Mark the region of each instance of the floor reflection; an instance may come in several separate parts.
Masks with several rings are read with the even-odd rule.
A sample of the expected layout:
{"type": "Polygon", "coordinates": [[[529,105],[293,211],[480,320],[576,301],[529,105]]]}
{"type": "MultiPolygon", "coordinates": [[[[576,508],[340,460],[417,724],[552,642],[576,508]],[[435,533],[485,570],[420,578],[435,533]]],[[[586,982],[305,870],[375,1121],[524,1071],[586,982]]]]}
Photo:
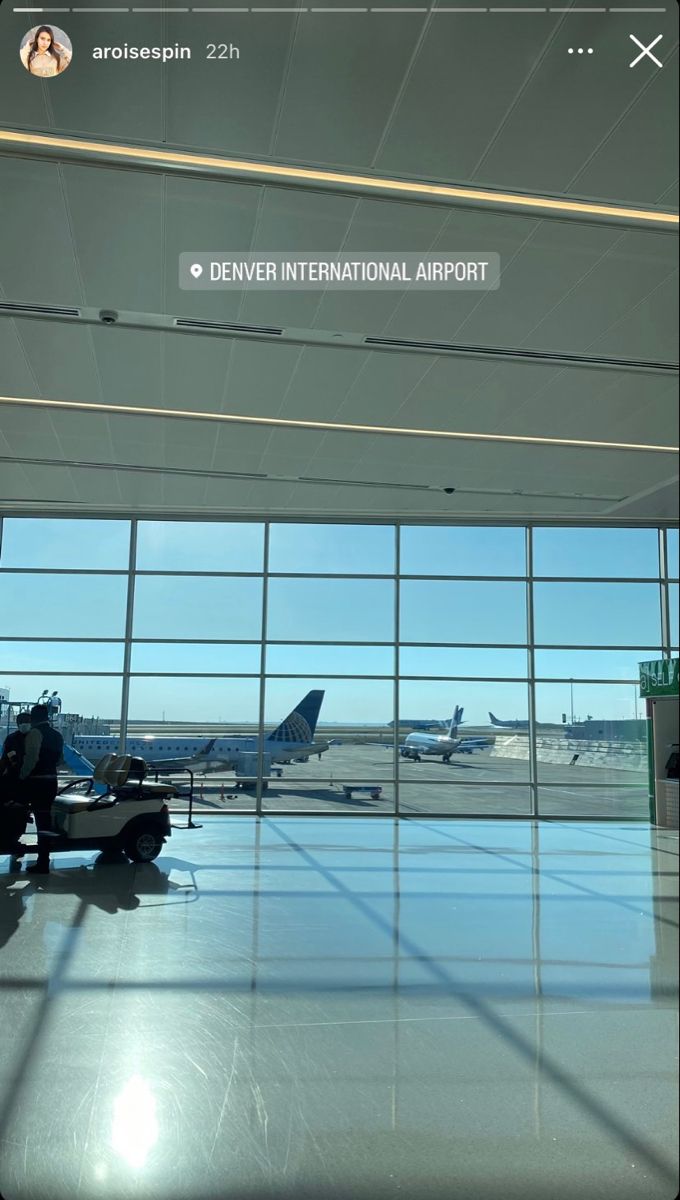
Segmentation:
{"type": "Polygon", "coordinates": [[[140,866],[78,854],[56,856],[56,870],[43,880],[9,872],[9,859],[0,860],[0,979],[4,1036],[0,1044],[0,1191],[6,1200],[61,1196],[144,1197],[272,1196],[397,1197],[584,1195],[666,1197],[676,1178],[677,836],[638,825],[472,821],[206,817],[200,830],[176,830],[157,863],[140,866]]]}

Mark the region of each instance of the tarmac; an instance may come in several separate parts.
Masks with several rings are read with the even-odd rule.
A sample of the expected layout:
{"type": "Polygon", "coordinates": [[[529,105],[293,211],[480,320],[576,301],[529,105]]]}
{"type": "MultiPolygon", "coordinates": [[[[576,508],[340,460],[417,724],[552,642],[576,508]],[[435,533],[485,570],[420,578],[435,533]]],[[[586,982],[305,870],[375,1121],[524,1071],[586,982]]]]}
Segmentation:
{"type": "MultiPolygon", "coordinates": [[[[264,812],[388,815],[395,809],[394,752],[392,745],[333,745],[319,758],[311,758],[308,762],[281,765],[281,777],[269,779],[262,798],[264,812]],[[379,798],[369,793],[380,787],[379,798]],[[356,788],[348,797],[347,788],[356,788]]],[[[498,758],[485,750],[471,754],[455,754],[447,765],[438,758],[424,758],[420,763],[398,758],[400,815],[531,816],[528,761],[498,758]]],[[[601,767],[539,763],[540,813],[546,816],[591,819],[648,820],[647,773],[601,767]]],[[[254,812],[255,794],[238,788],[233,772],[195,776],[194,808],[200,812],[254,812]]],[[[186,800],[179,799],[173,807],[186,808],[186,800]]]]}

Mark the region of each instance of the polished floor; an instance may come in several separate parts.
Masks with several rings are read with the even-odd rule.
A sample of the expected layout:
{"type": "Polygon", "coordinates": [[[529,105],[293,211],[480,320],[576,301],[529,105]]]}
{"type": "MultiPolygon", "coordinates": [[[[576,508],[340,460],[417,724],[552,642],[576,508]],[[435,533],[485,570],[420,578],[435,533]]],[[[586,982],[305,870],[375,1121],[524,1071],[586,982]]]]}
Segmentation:
{"type": "Polygon", "coordinates": [[[96,863],[94,855],[59,855],[45,880],[10,872],[8,858],[0,858],[0,1190],[4,1200],[252,1199],[467,1200],[667,1199],[677,1194],[677,835],[638,824],[336,818],[268,818],[205,816],[200,830],[176,830],[156,864],[96,863]]]}

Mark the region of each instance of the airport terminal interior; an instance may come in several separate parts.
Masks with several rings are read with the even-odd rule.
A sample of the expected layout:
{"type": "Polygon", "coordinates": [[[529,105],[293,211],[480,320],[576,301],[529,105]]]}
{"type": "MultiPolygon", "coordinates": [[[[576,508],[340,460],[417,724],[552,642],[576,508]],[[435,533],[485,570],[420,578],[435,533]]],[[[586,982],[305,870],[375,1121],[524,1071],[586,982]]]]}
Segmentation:
{"type": "Polygon", "coordinates": [[[25,812],[31,783],[0,767],[0,1200],[541,1200],[666,1200],[678,1193],[678,690],[679,624],[677,258],[677,7],[519,7],[504,1],[491,8],[449,5],[96,8],[0,9],[0,743],[34,727],[60,736],[57,786],[38,854],[36,815],[10,847],[2,813],[25,812]],[[389,283],[231,281],[222,267],[241,260],[399,264],[389,283]],[[465,264],[450,285],[406,274],[414,262],[465,264]],[[53,53],[37,44],[41,19],[57,21],[53,53]],[[168,47],[166,60],[136,55],[130,47],[168,47]]]}

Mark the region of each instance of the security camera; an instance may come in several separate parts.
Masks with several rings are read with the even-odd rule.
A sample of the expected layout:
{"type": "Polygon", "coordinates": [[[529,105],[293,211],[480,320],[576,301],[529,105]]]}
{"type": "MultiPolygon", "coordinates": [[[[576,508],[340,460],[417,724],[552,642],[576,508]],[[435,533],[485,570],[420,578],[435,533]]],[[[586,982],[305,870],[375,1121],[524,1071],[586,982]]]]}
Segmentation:
{"type": "Polygon", "coordinates": [[[450,495],[454,493],[456,489],[453,487],[445,487],[443,490],[445,494],[450,495]]]}
{"type": "Polygon", "coordinates": [[[111,325],[116,323],[118,319],[118,313],[113,310],[101,310],[99,314],[99,319],[105,324],[111,325]]]}

